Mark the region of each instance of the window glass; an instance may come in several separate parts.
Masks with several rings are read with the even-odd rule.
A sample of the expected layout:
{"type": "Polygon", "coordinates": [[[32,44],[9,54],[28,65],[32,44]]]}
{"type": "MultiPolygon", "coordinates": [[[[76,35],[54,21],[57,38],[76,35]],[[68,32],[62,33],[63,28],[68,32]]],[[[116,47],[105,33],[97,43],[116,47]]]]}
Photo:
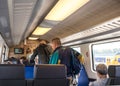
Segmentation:
{"type": "Polygon", "coordinates": [[[110,65],[120,65],[120,42],[108,42],[110,43],[96,44],[92,45],[92,55],[93,59],[92,57],[93,63],[93,70],[95,70],[96,66],[101,63],[103,63],[107,65],[107,66],[110,65]]]}
{"type": "Polygon", "coordinates": [[[71,48],[79,52],[80,54],[81,52],[80,47],[73,47],[71,48]]]}
{"type": "Polygon", "coordinates": [[[6,46],[4,44],[2,51],[2,62],[3,64],[6,56],[6,46]]]}

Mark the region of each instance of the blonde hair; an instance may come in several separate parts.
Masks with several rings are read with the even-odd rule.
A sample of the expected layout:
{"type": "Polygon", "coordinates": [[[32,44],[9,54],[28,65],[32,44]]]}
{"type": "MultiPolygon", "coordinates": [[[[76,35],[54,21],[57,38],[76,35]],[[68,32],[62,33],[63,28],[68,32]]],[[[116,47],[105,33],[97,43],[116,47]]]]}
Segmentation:
{"type": "Polygon", "coordinates": [[[48,43],[44,40],[42,40],[41,39],[40,44],[46,44],[48,43]]]}
{"type": "Polygon", "coordinates": [[[78,58],[80,62],[80,63],[84,64],[84,59],[83,55],[80,54],[78,57],[78,58]]]}

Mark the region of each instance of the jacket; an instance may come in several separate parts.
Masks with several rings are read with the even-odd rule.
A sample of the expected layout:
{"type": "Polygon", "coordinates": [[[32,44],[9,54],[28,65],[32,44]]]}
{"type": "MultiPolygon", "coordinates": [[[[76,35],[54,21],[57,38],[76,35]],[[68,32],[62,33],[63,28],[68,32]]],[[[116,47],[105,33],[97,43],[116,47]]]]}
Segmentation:
{"type": "Polygon", "coordinates": [[[42,44],[38,46],[35,50],[31,57],[30,62],[33,63],[36,56],[38,55],[38,60],[39,64],[47,64],[49,61],[49,59],[51,52],[48,46],[49,45],[42,44]]]}
{"type": "Polygon", "coordinates": [[[68,78],[70,76],[72,76],[72,69],[71,65],[72,67],[71,62],[71,52],[70,48],[67,48],[69,49],[64,51],[65,48],[61,46],[57,48],[53,51],[53,52],[50,59],[49,64],[58,64],[58,63],[66,65],[67,69],[67,74],[68,78]],[[59,61],[60,61],[60,62],[59,63],[59,61]]]}

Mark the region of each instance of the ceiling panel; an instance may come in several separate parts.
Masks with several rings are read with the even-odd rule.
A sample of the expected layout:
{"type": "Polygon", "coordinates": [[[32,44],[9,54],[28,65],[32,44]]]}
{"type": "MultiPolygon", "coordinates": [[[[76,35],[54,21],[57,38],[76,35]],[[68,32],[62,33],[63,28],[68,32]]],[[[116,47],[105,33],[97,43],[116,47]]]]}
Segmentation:
{"type": "Polygon", "coordinates": [[[14,40],[14,44],[19,44],[21,40],[23,34],[27,27],[27,25],[30,19],[32,13],[35,5],[37,1],[38,0],[14,0],[13,3],[13,8],[10,10],[14,10],[12,11],[13,13],[12,12],[13,16],[13,26],[12,27],[14,28],[11,28],[12,37],[14,40]]]}
{"type": "Polygon", "coordinates": [[[0,0],[0,9],[7,9],[7,0],[0,0]]]}
{"type": "MultiPolygon", "coordinates": [[[[77,33],[81,31],[83,31],[87,29],[89,29],[97,25],[114,18],[120,16],[120,2],[117,1],[119,0],[92,0],[89,2],[84,6],[77,11],[73,14],[63,21],[54,26],[53,29],[43,36],[39,37],[42,38],[47,38],[49,40],[55,37],[58,37],[63,38],[73,34],[77,33]],[[52,36],[48,34],[51,34],[52,32],[52,36]]],[[[84,36],[86,36],[85,33],[84,36]]],[[[87,32],[86,33],[87,35],[87,32]]]]}
{"type": "Polygon", "coordinates": [[[0,0],[0,32],[2,36],[3,38],[4,36],[4,40],[5,38],[7,43],[8,42],[8,44],[13,42],[12,41],[11,37],[10,28],[9,18],[8,9],[8,7],[7,0],[0,0]],[[7,40],[11,40],[11,41],[9,41],[9,42],[7,40]]]}
{"type": "Polygon", "coordinates": [[[62,43],[66,44],[73,41],[81,41],[82,44],[83,42],[83,40],[87,42],[89,41],[93,41],[107,38],[111,38],[115,37],[120,36],[119,34],[118,36],[118,32],[120,32],[120,16],[116,18],[106,22],[99,25],[96,25],[95,27],[82,31],[77,33],[70,36],[64,37],[66,38],[61,39],[62,43]],[[91,39],[93,40],[88,40],[91,39]]]}
{"type": "Polygon", "coordinates": [[[1,34],[4,38],[9,46],[17,45],[22,41],[26,39],[31,33],[40,22],[47,14],[51,8],[55,5],[58,0],[0,0],[0,32],[1,34]],[[46,4],[47,2],[47,6],[46,4]]]}
{"type": "MultiPolygon", "coordinates": [[[[31,36],[31,34],[39,23],[40,25],[44,26],[46,24],[50,24],[47,26],[52,26],[52,30],[47,33],[44,35],[40,36],[40,39],[47,39],[49,42],[52,38],[56,37],[60,37],[62,39],[69,37],[70,35],[74,35],[76,33],[81,32],[82,38],[86,37],[94,32],[96,34],[102,33],[104,31],[108,31],[112,29],[108,29],[112,27],[118,28],[116,27],[120,25],[118,24],[113,24],[105,25],[103,28],[99,27],[99,29],[93,28],[94,27],[102,23],[117,17],[120,16],[120,0],[91,0],[84,6],[79,9],[74,13],[64,20],[60,22],[49,21],[43,20],[44,18],[52,8],[58,0],[0,0],[0,31],[8,44],[11,45],[12,45],[12,41],[16,46],[18,44],[29,36],[31,36]]],[[[77,35],[76,38],[78,37],[79,40],[80,36],[77,35]]],[[[68,41],[64,41],[64,43],[69,41],[67,40],[68,41]]]]}

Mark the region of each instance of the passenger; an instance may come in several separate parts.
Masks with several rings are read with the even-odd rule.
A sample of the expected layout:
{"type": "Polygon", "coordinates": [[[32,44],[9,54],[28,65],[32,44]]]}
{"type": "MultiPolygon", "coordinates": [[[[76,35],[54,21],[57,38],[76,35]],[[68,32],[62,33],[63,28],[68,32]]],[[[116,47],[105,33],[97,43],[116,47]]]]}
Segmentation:
{"type": "Polygon", "coordinates": [[[18,59],[14,57],[10,57],[11,60],[13,64],[18,64],[18,59]]]}
{"type": "Polygon", "coordinates": [[[50,59],[49,64],[59,64],[61,62],[58,61],[59,57],[59,50],[62,48],[60,39],[59,38],[55,38],[53,39],[52,40],[51,44],[53,51],[53,52],[50,59]]]}
{"type": "Polygon", "coordinates": [[[99,66],[98,64],[96,68],[97,76],[97,80],[93,82],[91,82],[90,81],[89,86],[105,86],[107,82],[108,78],[107,80],[107,72],[108,72],[107,68],[105,64],[99,64],[99,66]]]}
{"type": "Polygon", "coordinates": [[[50,55],[51,54],[50,47],[48,46],[46,41],[45,40],[41,40],[39,46],[37,47],[33,53],[33,55],[31,57],[30,62],[32,63],[36,61],[34,61],[36,56],[38,55],[38,63],[41,64],[48,64],[50,55]]]}
{"type": "Polygon", "coordinates": [[[6,59],[8,60],[4,60],[4,64],[13,64],[11,60],[12,59],[6,59]]]}
{"type": "Polygon", "coordinates": [[[70,57],[72,56],[71,49],[72,48],[68,48],[61,46],[61,42],[59,38],[56,38],[52,39],[51,45],[53,50],[53,52],[50,59],[49,64],[65,64],[67,68],[67,77],[70,79],[74,78],[73,77],[72,65],[71,62],[73,62],[70,57]]]}
{"type": "Polygon", "coordinates": [[[38,57],[39,59],[38,55],[37,55],[34,60],[35,64],[39,64],[39,60],[38,57]]]}
{"type": "Polygon", "coordinates": [[[20,58],[20,64],[28,65],[29,63],[25,56],[24,56],[20,58]]]}
{"type": "Polygon", "coordinates": [[[26,56],[29,62],[30,62],[30,59],[32,55],[33,54],[31,49],[29,48],[27,48],[26,53],[27,55],[26,56]]]}
{"type": "Polygon", "coordinates": [[[4,64],[18,64],[18,59],[15,58],[15,57],[11,57],[6,60],[4,60],[4,64]]]}

